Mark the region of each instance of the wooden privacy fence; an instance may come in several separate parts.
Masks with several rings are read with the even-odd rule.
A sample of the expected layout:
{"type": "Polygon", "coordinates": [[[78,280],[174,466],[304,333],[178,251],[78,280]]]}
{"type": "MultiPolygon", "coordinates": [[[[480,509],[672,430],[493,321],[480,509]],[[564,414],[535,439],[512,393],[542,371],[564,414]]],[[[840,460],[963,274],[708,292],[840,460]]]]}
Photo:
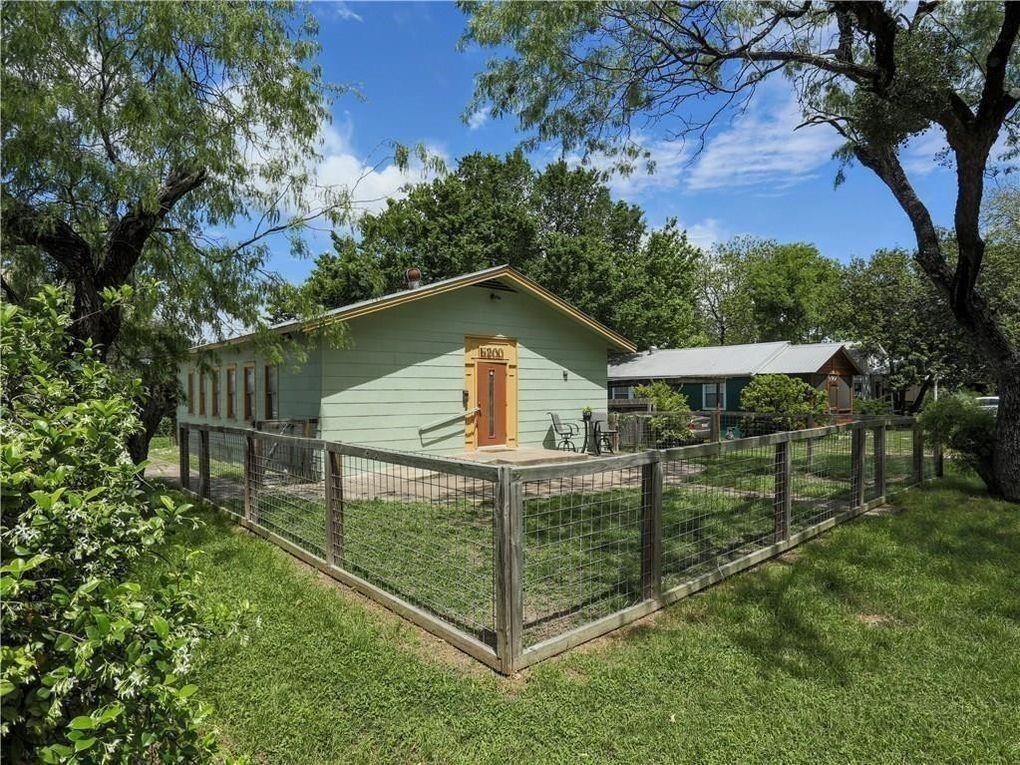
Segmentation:
{"type": "Polygon", "coordinates": [[[941,474],[941,451],[926,443],[912,418],[884,418],[593,459],[529,466],[499,466],[228,427],[181,425],[180,439],[181,485],[232,513],[242,525],[505,674],[515,671],[608,632],[794,546],[884,501],[887,492],[941,474]]]}

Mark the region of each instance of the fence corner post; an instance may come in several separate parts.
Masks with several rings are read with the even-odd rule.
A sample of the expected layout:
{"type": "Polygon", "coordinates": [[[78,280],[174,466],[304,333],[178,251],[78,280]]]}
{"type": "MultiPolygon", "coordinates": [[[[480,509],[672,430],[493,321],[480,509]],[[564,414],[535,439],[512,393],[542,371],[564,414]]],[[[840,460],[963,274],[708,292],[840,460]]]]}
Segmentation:
{"type": "Polygon", "coordinates": [[[864,484],[865,470],[866,432],[862,423],[858,423],[853,426],[851,448],[851,496],[850,505],[851,509],[862,507],[865,503],[865,488],[864,484]]]}
{"type": "Polygon", "coordinates": [[[934,460],[934,471],[935,477],[940,478],[944,477],[944,450],[941,442],[936,441],[933,446],[934,460]]]}
{"type": "Polygon", "coordinates": [[[649,462],[642,465],[641,561],[642,600],[657,599],[661,593],[663,529],[662,507],[663,503],[663,472],[660,452],[649,452],[649,462]]]}
{"type": "Polygon", "coordinates": [[[521,571],[523,560],[523,498],[521,482],[514,480],[511,467],[502,466],[497,468],[497,478],[494,489],[494,518],[496,529],[494,542],[496,649],[502,672],[508,675],[516,670],[522,652],[523,596],[521,571]]]}
{"type": "Polygon", "coordinates": [[[344,509],[342,463],[342,456],[331,449],[323,449],[324,469],[324,484],[326,536],[324,557],[328,565],[342,567],[344,562],[344,509]]]}
{"type": "Polygon", "coordinates": [[[924,450],[924,436],[920,424],[915,421],[913,428],[912,453],[913,483],[922,483],[924,476],[923,470],[924,450]]]}
{"type": "Polygon", "coordinates": [[[789,538],[792,521],[792,450],[790,441],[778,441],[775,446],[774,471],[774,498],[773,502],[774,520],[774,541],[779,542],[789,538]]]}
{"type": "Polygon", "coordinates": [[[199,444],[199,495],[205,499],[209,499],[211,495],[210,478],[210,456],[209,431],[206,427],[199,430],[200,439],[199,444]]]}
{"type": "Polygon", "coordinates": [[[179,430],[179,477],[182,488],[186,489],[190,489],[190,456],[189,452],[190,442],[189,425],[180,425],[179,430]]]}
{"type": "Polygon", "coordinates": [[[255,515],[255,504],[256,498],[255,493],[256,471],[256,441],[252,435],[246,435],[245,440],[244,483],[244,518],[247,523],[253,523],[255,515]]]}
{"type": "Polygon", "coordinates": [[[876,498],[884,498],[886,493],[886,477],[885,462],[886,440],[886,426],[884,423],[873,430],[874,460],[874,477],[876,498]]]}

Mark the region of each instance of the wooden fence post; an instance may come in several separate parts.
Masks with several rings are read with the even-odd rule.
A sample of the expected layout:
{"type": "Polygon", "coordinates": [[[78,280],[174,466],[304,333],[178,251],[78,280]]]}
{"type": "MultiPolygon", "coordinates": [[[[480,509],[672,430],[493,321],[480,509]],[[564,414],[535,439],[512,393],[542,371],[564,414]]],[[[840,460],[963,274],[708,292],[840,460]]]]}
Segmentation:
{"type": "Polygon", "coordinates": [[[709,440],[712,442],[717,442],[721,440],[721,412],[717,409],[712,412],[710,422],[710,436],[709,440]]]}
{"type": "Polygon", "coordinates": [[[190,440],[189,429],[187,425],[181,425],[179,429],[179,477],[182,488],[186,489],[190,489],[190,456],[189,452],[190,440]]]}
{"type": "Polygon", "coordinates": [[[257,478],[256,457],[256,448],[257,442],[253,436],[247,434],[245,444],[244,477],[244,519],[250,523],[255,523],[256,483],[257,478]]]}
{"type": "Polygon", "coordinates": [[[934,457],[934,469],[935,477],[941,478],[944,477],[944,450],[941,442],[935,442],[933,447],[934,457]]]}
{"type": "Polygon", "coordinates": [[[326,539],[325,560],[331,566],[344,567],[344,510],[342,460],[342,455],[330,450],[323,450],[324,466],[324,480],[326,519],[326,539]]]}
{"type": "Polygon", "coordinates": [[[874,453],[873,457],[874,463],[873,467],[876,497],[884,497],[886,493],[886,476],[885,463],[886,433],[885,425],[873,428],[873,437],[874,453]]]}
{"type": "Polygon", "coordinates": [[[774,471],[774,499],[773,503],[774,517],[774,541],[778,542],[789,538],[792,521],[792,456],[791,441],[782,441],[775,444],[774,471]]]}
{"type": "Polygon", "coordinates": [[[513,672],[522,653],[523,609],[523,592],[521,571],[523,564],[523,490],[521,482],[514,480],[511,467],[500,467],[495,485],[494,519],[496,524],[496,532],[494,540],[496,628],[496,651],[504,673],[509,674],[513,672]]]}
{"type": "Polygon", "coordinates": [[[210,478],[210,458],[209,429],[203,428],[199,430],[200,440],[199,447],[199,495],[204,498],[209,499],[211,495],[210,478]]]}
{"type": "Polygon", "coordinates": [[[649,455],[650,461],[642,466],[641,560],[642,598],[646,600],[657,598],[661,592],[662,537],[663,472],[659,453],[654,452],[649,455]]]}
{"type": "MultiPolygon", "coordinates": [[[[808,439],[805,441],[806,461],[806,467],[810,470],[813,466],[813,445],[814,439],[808,439]]],[[[816,427],[815,417],[814,413],[809,413],[807,419],[807,428],[812,429],[816,427]]]]}
{"type": "Polygon", "coordinates": [[[913,427],[913,451],[912,455],[913,475],[913,479],[914,483],[921,483],[923,480],[924,441],[923,432],[919,424],[915,423],[913,427]]]}
{"type": "Polygon", "coordinates": [[[855,424],[852,431],[851,454],[851,508],[857,508],[865,505],[865,488],[864,484],[865,468],[866,433],[863,424],[855,424]]]}

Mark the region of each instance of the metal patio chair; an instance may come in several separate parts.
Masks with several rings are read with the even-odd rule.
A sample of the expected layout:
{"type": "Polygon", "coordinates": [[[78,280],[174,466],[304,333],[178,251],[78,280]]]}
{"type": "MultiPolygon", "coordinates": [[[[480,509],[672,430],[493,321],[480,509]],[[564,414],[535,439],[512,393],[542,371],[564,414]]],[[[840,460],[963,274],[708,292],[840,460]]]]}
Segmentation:
{"type": "Polygon", "coordinates": [[[592,426],[594,430],[595,438],[595,448],[596,454],[601,454],[604,447],[610,453],[615,453],[614,444],[618,437],[619,433],[618,429],[610,428],[608,414],[609,413],[603,412],[592,413],[592,426]]]}
{"type": "Polygon", "coordinates": [[[573,440],[581,432],[575,423],[562,423],[558,415],[551,412],[547,412],[550,416],[552,421],[553,429],[557,439],[556,448],[564,450],[577,451],[577,447],[573,440]]]}

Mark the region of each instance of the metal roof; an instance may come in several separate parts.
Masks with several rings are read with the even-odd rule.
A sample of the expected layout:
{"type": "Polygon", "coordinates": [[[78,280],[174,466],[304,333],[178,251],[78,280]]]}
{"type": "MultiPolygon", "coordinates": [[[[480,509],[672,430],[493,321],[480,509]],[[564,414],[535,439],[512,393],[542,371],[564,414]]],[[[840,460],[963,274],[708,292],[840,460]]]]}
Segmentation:
{"type": "MultiPolygon", "coordinates": [[[[581,311],[508,265],[500,265],[478,271],[434,282],[412,289],[407,289],[332,309],[313,319],[282,322],[271,326],[270,330],[277,333],[306,330],[334,321],[344,321],[406,303],[469,286],[485,284],[497,279],[530,294],[602,336],[609,341],[610,346],[619,350],[633,352],[636,348],[631,341],[581,311]]],[[[220,341],[195,346],[192,350],[207,349],[244,342],[252,339],[255,334],[249,333],[220,341]]]]}
{"type": "Polygon", "coordinates": [[[791,374],[813,374],[841,349],[845,349],[845,343],[836,342],[795,345],[784,340],[764,343],[673,349],[658,349],[620,358],[609,364],[608,375],[611,380],[732,378],[772,373],[791,374]]]}

